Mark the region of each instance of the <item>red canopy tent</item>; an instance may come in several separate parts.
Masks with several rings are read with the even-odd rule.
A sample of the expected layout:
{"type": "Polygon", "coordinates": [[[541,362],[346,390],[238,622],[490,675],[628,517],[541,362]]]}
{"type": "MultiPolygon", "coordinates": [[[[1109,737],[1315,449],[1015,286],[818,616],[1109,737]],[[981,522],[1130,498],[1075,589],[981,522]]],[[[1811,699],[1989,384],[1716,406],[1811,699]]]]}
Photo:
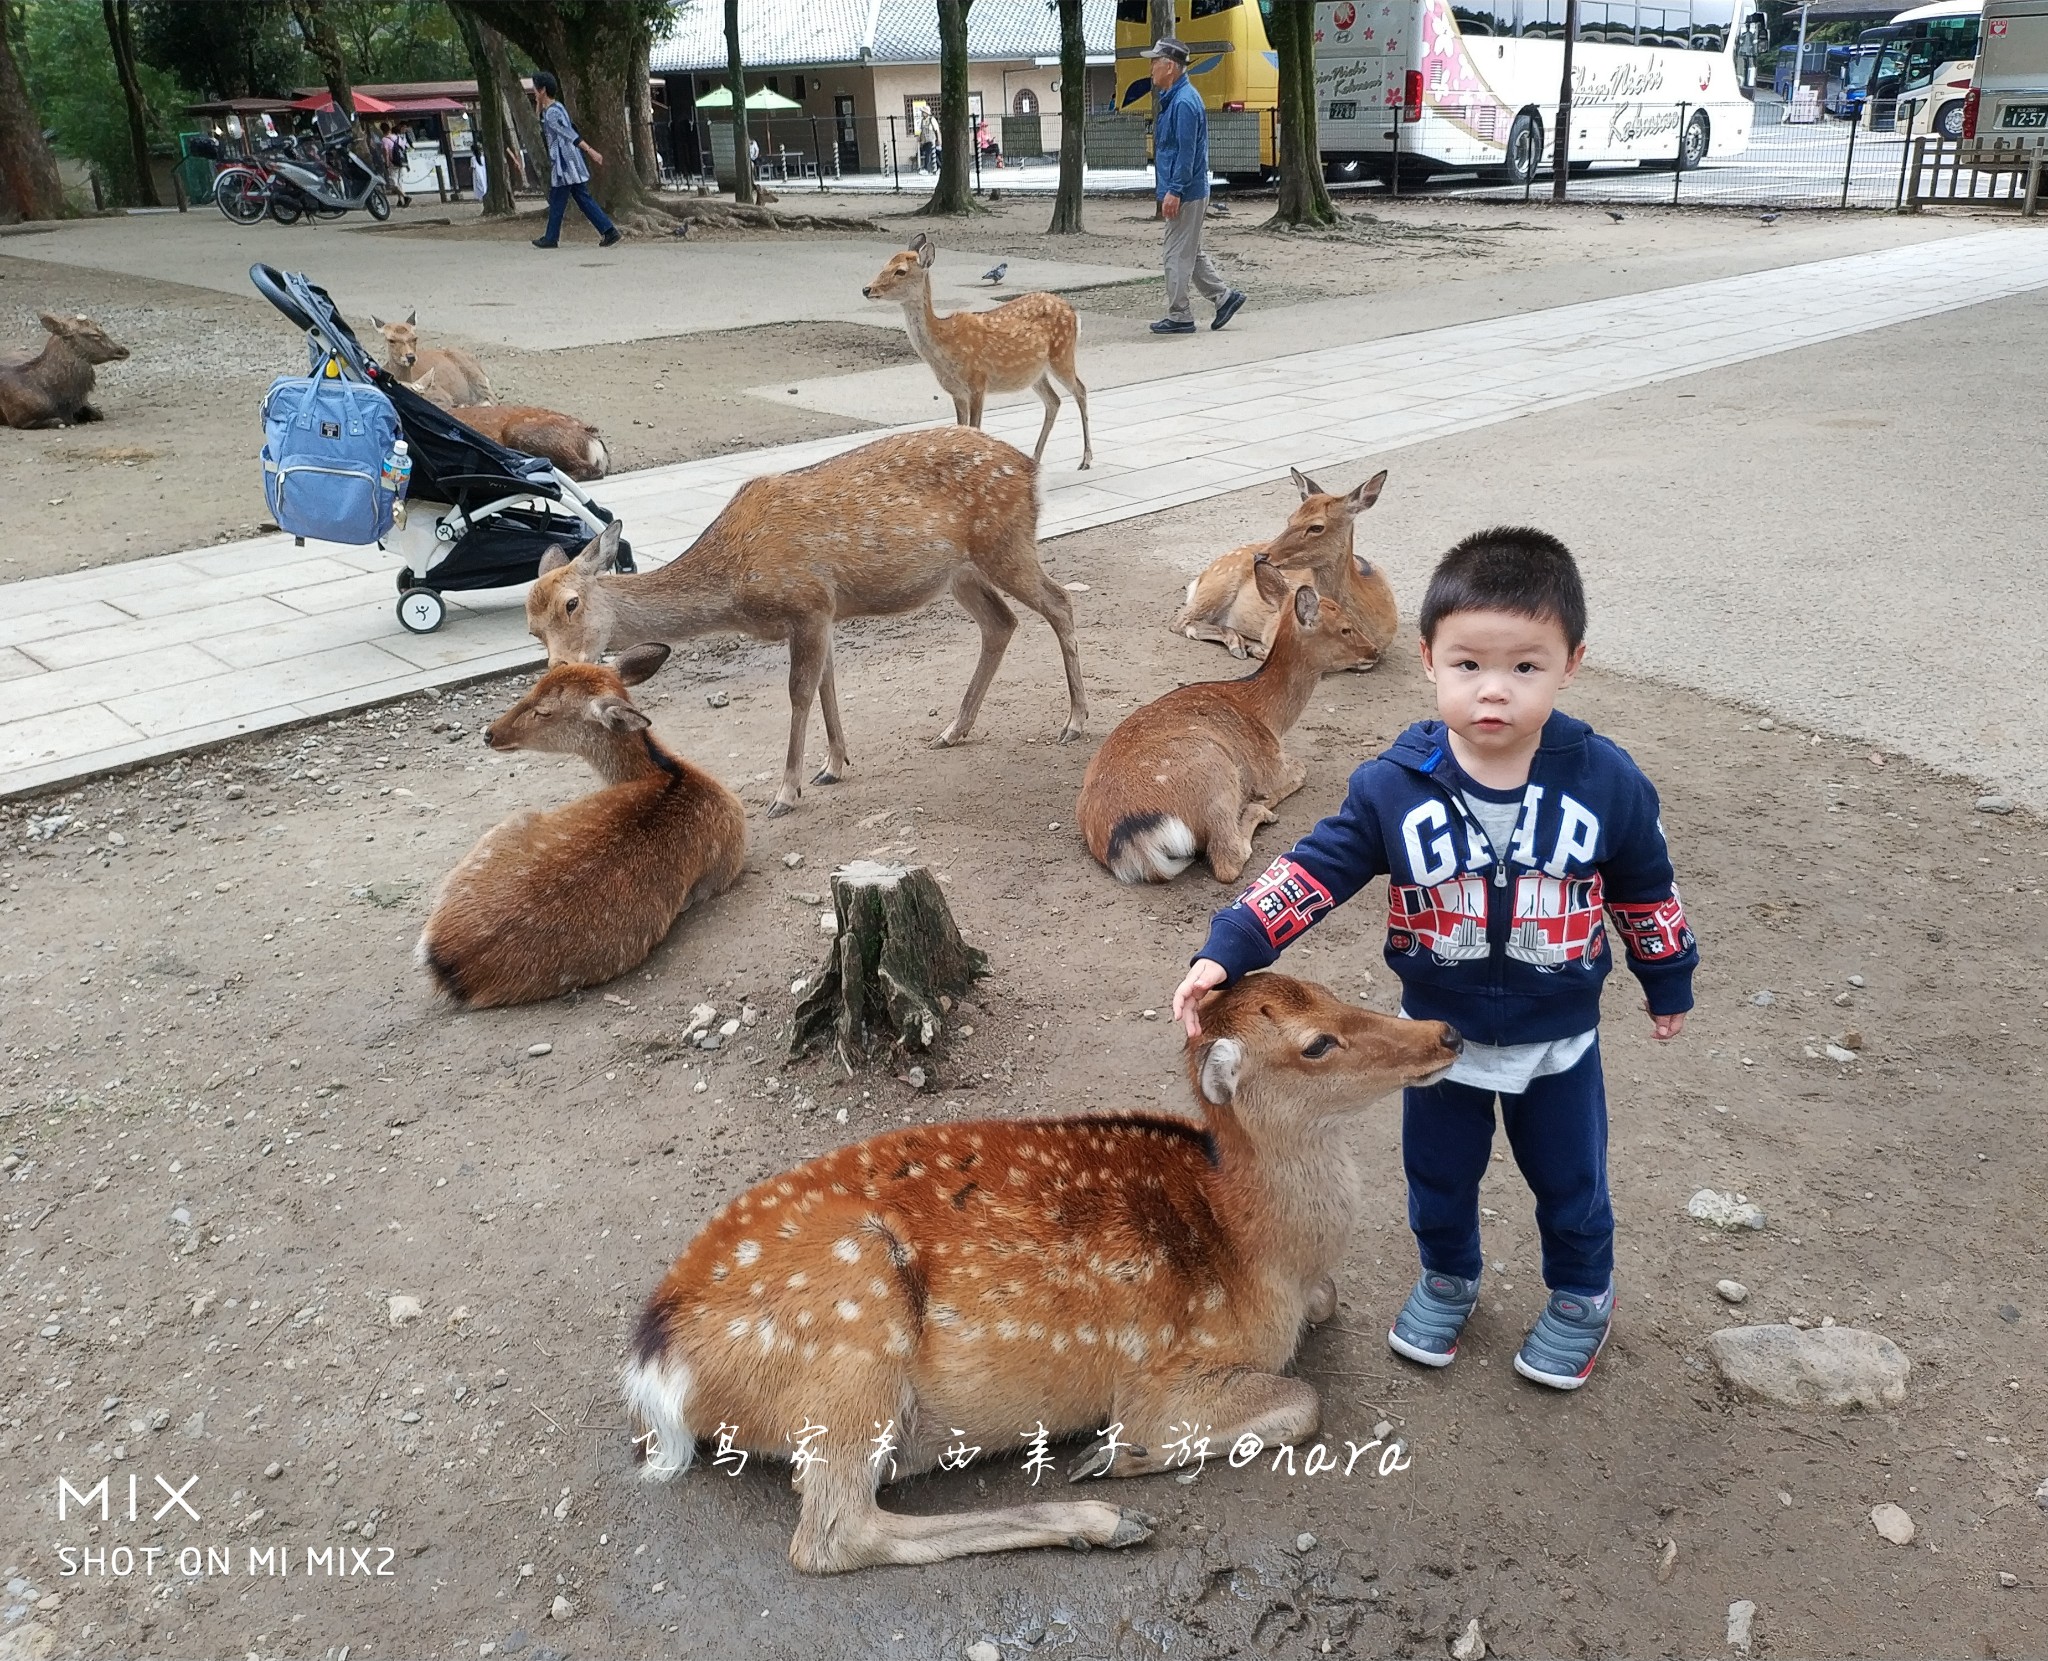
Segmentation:
{"type": "MultiPolygon", "coordinates": [[[[357,115],[390,114],[394,108],[393,104],[359,92],[351,95],[357,115]]],[[[331,94],[323,92],[303,97],[294,101],[291,107],[298,110],[316,112],[320,110],[336,108],[336,102],[331,94]]]]}

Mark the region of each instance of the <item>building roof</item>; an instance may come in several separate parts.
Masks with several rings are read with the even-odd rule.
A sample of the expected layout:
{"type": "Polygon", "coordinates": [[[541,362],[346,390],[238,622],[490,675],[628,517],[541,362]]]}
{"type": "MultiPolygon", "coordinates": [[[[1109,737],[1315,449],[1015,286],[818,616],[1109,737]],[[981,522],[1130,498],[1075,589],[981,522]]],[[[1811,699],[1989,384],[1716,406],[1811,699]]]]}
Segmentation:
{"type": "MultiPolygon", "coordinates": [[[[747,70],[864,62],[927,64],[939,61],[937,9],[931,0],[750,0],[741,17],[741,53],[747,70]]],[[[1058,11],[1045,0],[975,0],[968,14],[970,59],[984,61],[1016,61],[1059,56],[1058,11]]],[[[715,0],[685,0],[666,37],[654,46],[649,65],[656,75],[726,70],[727,57],[722,6],[715,0]]],[[[1114,51],[1114,0],[1083,0],[1084,30],[1091,59],[1114,51]]]]}

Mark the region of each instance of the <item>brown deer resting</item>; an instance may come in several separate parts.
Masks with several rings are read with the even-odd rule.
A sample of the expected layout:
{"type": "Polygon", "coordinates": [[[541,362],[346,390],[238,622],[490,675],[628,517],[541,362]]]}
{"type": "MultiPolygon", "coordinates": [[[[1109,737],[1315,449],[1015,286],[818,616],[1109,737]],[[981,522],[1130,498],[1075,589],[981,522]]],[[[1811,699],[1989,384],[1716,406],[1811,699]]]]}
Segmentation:
{"type": "MultiPolygon", "coordinates": [[[[459,417],[463,424],[503,446],[545,459],[570,478],[585,482],[603,478],[608,470],[609,453],[595,428],[575,417],[541,407],[494,404],[461,407],[459,417]]],[[[435,394],[424,385],[418,389],[431,399],[435,394]]],[[[441,380],[438,372],[432,378],[437,390],[441,380]]]]}
{"type": "Polygon", "coordinates": [[[1074,367],[1079,322],[1073,307],[1058,296],[1041,292],[1016,296],[992,311],[939,315],[932,306],[929,273],[937,249],[922,232],[905,252],[892,256],[863,294],[871,300],[894,300],[903,306],[911,342],[954,402],[959,425],[981,427],[986,394],[1033,388],[1045,405],[1045,417],[1032,459],[1041,460],[1060,405],[1053,379],[1066,386],[1078,405],[1084,436],[1083,470],[1093,466],[1086,389],[1074,367]]]}
{"type": "Polygon", "coordinates": [[[431,375],[455,407],[493,403],[495,398],[486,374],[476,357],[458,348],[421,348],[418,344],[415,309],[403,323],[386,324],[372,315],[372,321],[386,344],[386,367],[396,379],[412,385],[431,375]]]}
{"type": "Polygon", "coordinates": [[[1307,769],[1284,754],[1281,739],[1300,717],[1324,673],[1358,664],[1372,651],[1341,605],[1322,602],[1312,582],[1288,578],[1261,555],[1255,563],[1255,581],[1280,618],[1271,651],[1257,672],[1240,680],[1185,685],[1138,709],[1116,727],[1092,757],[1077,800],[1077,822],[1090,853],[1122,882],[1169,882],[1205,851],[1217,881],[1234,883],[1247,863],[1255,830],[1276,819],[1275,806],[1301,787],[1307,769]]]}
{"type": "Polygon", "coordinates": [[[625,689],[651,675],[669,655],[668,647],[648,644],[622,656],[616,670],[599,665],[557,666],[484,731],[493,749],[550,751],[582,756],[604,779],[604,788],[560,808],[514,815],[485,834],[441,884],[415,956],[441,991],[474,1008],[528,1002],[610,980],[643,962],[686,908],[727,888],[744,863],[744,810],[729,789],[661,744],[625,689]]]}
{"type": "Polygon", "coordinates": [[[87,401],[96,382],[95,365],[128,359],[129,348],[113,341],[97,323],[82,315],[66,318],[44,313],[39,319],[50,336],[36,355],[12,354],[0,362],[0,424],[19,429],[41,429],[102,420],[101,412],[87,401]]]}
{"type": "Polygon", "coordinates": [[[1398,1020],[1341,1002],[1323,987],[1266,972],[1209,997],[1185,1059],[1200,1118],[1136,1114],[942,1124],[893,1132],[835,1151],[755,1187],[726,1206],[689,1244],[646,1304],[623,1383],[645,1477],[664,1481],[689,1466],[699,1438],[765,1458],[815,1455],[796,1473],[802,1508],[789,1554],[797,1568],[818,1573],[1047,1545],[1125,1546],[1148,1537],[1154,1519],[1106,1500],[1072,1500],[915,1517],[881,1510],[875,1492],[886,1481],[931,1470],[949,1441],[1021,1451],[1027,1438],[1104,1437],[1069,1468],[1070,1481],[1170,1470],[1177,1427],[1227,1448],[1246,1435],[1271,1445],[1301,1443],[1320,1428],[1316,1388],[1284,1373],[1308,1324],[1329,1318],[1361,1205],[1361,1181],[1346,1136],[1346,1118],[1395,1089],[1438,1077],[1462,1045],[1444,1024],[1398,1020]]]}
{"type": "Polygon", "coordinates": [[[799,798],[805,735],[813,699],[821,707],[829,745],[827,764],[811,782],[836,783],[851,767],[840,723],[833,667],[832,626],[839,618],[898,614],[920,609],[948,588],[981,630],[981,653],[955,720],[934,741],[941,747],[965,741],[1017,623],[1004,595],[1043,615],[1059,639],[1070,702],[1062,744],[1083,733],[1087,713],[1069,599],[1038,563],[1034,463],[1013,447],[978,431],[953,427],[890,436],[809,468],[749,481],[683,555],[649,574],[610,574],[620,535],[615,523],[572,559],[560,548],[547,550],[527,600],[528,628],[546,645],[550,663],[594,661],[606,652],[648,641],[678,642],[721,629],[789,643],[791,724],[783,779],[769,816],[790,812],[799,798]]]}
{"type": "Polygon", "coordinates": [[[1261,555],[1291,574],[1311,574],[1322,597],[1339,601],[1373,649],[1355,668],[1372,669],[1393,637],[1399,621],[1393,593],[1383,573],[1353,551],[1355,515],[1374,505],[1388,476],[1383,470],[1346,495],[1327,493],[1299,470],[1290,471],[1304,500],[1278,537],[1267,543],[1242,546],[1219,557],[1188,585],[1184,604],[1171,627],[1191,639],[1220,642],[1236,657],[1265,657],[1280,617],[1277,608],[1263,599],[1252,579],[1253,558],[1261,555]]]}

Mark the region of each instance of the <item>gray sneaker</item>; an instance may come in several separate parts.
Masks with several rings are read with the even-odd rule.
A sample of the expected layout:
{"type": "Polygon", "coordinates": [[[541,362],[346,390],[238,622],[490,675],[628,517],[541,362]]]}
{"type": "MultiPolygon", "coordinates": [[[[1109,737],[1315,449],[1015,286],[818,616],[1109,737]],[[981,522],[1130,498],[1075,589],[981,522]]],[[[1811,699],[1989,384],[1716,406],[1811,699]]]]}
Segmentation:
{"type": "Polygon", "coordinates": [[[1580,1294],[1554,1290],[1541,1316],[1512,1361],[1517,1374],[1557,1390],[1576,1390],[1584,1383],[1611,1332],[1614,1298],[1613,1282],[1598,1300],[1580,1294]]]}
{"type": "Polygon", "coordinates": [[[1461,1331],[1477,1303],[1480,1281],[1434,1271],[1424,1271],[1388,1332],[1387,1343],[1396,1354],[1429,1367],[1445,1367],[1454,1360],[1461,1331]]]}

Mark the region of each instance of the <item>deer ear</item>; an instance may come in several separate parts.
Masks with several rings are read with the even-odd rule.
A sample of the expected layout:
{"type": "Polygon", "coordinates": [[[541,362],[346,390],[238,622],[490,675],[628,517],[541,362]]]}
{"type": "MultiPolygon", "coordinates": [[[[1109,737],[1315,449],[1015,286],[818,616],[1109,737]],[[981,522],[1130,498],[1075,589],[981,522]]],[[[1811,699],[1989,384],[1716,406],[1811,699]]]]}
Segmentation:
{"type": "Polygon", "coordinates": [[[588,572],[601,573],[610,570],[616,564],[622,533],[622,523],[616,519],[606,525],[602,531],[579,552],[576,563],[588,572]]]}
{"type": "Polygon", "coordinates": [[[1363,555],[1354,553],[1353,560],[1357,575],[1361,578],[1370,578],[1374,572],[1374,568],[1370,560],[1363,555]]]}
{"type": "Polygon", "coordinates": [[[409,326],[415,325],[417,315],[416,308],[409,312],[405,323],[409,326]]]}
{"type": "Polygon", "coordinates": [[[1199,1072],[1200,1088],[1205,1100],[1216,1105],[1228,1105],[1234,1101],[1239,1082],[1244,1055],[1242,1045],[1236,1039],[1221,1037],[1211,1043],[1202,1058],[1199,1072]]]}
{"type": "Polygon", "coordinates": [[[371,320],[374,327],[380,330],[386,327],[382,320],[374,314],[371,314],[371,320]]]}
{"type": "Polygon", "coordinates": [[[922,268],[930,268],[934,262],[936,251],[935,245],[921,232],[916,247],[918,263],[922,268]]]}
{"type": "Polygon", "coordinates": [[[1253,566],[1254,583],[1262,600],[1276,609],[1286,602],[1289,591],[1289,585],[1286,579],[1264,554],[1255,555],[1253,566]]]}
{"type": "Polygon", "coordinates": [[[560,544],[552,544],[545,550],[540,558],[537,575],[544,576],[567,565],[571,558],[560,544]]]}
{"type": "Polygon", "coordinates": [[[1370,508],[1377,500],[1388,477],[1388,471],[1382,470],[1356,488],[1350,495],[1350,508],[1355,512],[1370,508]]]}
{"type": "Polygon", "coordinates": [[[1295,616],[1300,627],[1305,630],[1313,628],[1318,618],[1321,602],[1318,589],[1312,583],[1304,585],[1295,591],[1293,599],[1295,616]]]}
{"type": "Polygon", "coordinates": [[[1321,493],[1320,486],[1311,478],[1298,469],[1290,468],[1290,475],[1304,500],[1321,493]]]}
{"type": "Polygon", "coordinates": [[[608,729],[619,732],[643,731],[651,725],[650,718],[625,698],[608,695],[592,698],[587,707],[590,718],[608,729]]]}
{"type": "Polygon", "coordinates": [[[67,332],[68,326],[65,320],[52,314],[43,313],[38,316],[40,321],[47,331],[53,334],[61,335],[67,332]]]}
{"type": "Polygon", "coordinates": [[[613,666],[622,681],[629,686],[640,684],[648,679],[663,666],[671,654],[671,647],[664,643],[655,642],[638,645],[619,655],[613,666]]]}

